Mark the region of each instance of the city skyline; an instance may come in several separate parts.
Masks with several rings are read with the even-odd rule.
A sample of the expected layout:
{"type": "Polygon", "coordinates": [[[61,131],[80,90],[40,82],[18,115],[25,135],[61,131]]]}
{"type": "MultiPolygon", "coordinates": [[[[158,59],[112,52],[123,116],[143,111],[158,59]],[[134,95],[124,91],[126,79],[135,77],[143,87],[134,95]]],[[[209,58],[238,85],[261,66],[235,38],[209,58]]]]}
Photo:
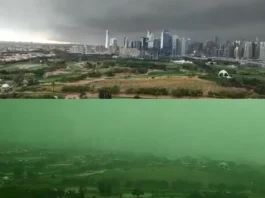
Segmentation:
{"type": "Polygon", "coordinates": [[[45,41],[68,42],[90,44],[104,44],[105,30],[109,29],[114,36],[119,40],[127,37],[133,40],[146,34],[146,29],[149,29],[156,35],[160,33],[163,28],[168,29],[174,34],[200,41],[210,40],[215,34],[226,40],[242,39],[243,38],[253,40],[257,35],[261,40],[265,40],[265,27],[264,14],[265,0],[254,0],[250,2],[249,0],[223,0],[219,1],[205,0],[144,0],[139,3],[133,0],[121,0],[101,1],[91,0],[75,2],[71,0],[56,0],[58,1],[47,0],[43,2],[40,0],[25,0],[22,5],[16,0],[11,0],[7,1],[1,0],[0,17],[0,40],[21,41],[45,41]]]}

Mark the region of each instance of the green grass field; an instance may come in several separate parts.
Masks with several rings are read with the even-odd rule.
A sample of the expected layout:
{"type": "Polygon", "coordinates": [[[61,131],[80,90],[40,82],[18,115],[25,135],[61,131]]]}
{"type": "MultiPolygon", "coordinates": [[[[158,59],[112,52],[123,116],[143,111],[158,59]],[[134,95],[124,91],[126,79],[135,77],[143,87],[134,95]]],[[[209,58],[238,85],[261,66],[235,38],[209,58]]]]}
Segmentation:
{"type": "Polygon", "coordinates": [[[61,73],[61,74],[50,76],[42,80],[45,82],[49,82],[58,81],[62,79],[62,78],[71,77],[75,77],[79,76],[79,74],[73,73],[61,73]]]}
{"type": "Polygon", "coordinates": [[[47,67],[47,65],[45,64],[28,63],[27,63],[13,63],[15,64],[6,65],[2,65],[1,64],[0,69],[4,70],[3,69],[11,70],[16,69],[24,69],[33,70],[45,67],[47,67]]]}
{"type": "Polygon", "coordinates": [[[197,169],[193,169],[185,167],[175,167],[173,166],[169,167],[163,167],[151,168],[153,169],[151,172],[150,168],[133,168],[127,171],[121,170],[111,170],[107,171],[103,174],[99,174],[92,177],[99,178],[115,178],[123,180],[130,180],[134,181],[141,180],[164,180],[170,183],[174,181],[181,180],[187,180],[193,182],[200,182],[207,186],[210,183],[217,183],[215,184],[224,183],[233,185],[236,184],[242,184],[247,185],[248,183],[244,178],[238,177],[234,175],[227,172],[222,172],[215,174],[203,170],[197,169]]]}
{"type": "Polygon", "coordinates": [[[149,76],[183,76],[187,75],[186,73],[176,70],[171,70],[167,71],[158,71],[149,73],[149,76]]]}

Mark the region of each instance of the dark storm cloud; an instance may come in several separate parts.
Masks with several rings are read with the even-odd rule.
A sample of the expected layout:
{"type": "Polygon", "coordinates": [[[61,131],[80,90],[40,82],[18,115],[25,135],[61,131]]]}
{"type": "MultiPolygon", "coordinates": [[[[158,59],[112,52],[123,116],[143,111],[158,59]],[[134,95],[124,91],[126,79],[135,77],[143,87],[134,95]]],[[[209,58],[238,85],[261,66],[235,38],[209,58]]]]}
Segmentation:
{"type": "Polygon", "coordinates": [[[161,0],[58,0],[24,0],[23,4],[18,0],[10,0],[8,1],[0,0],[0,23],[1,27],[15,27],[19,30],[23,30],[43,32],[47,33],[50,39],[57,40],[62,40],[91,43],[104,42],[105,29],[109,29],[113,36],[120,38],[124,36],[134,37],[144,35],[147,29],[149,29],[155,32],[159,32],[164,28],[170,29],[174,33],[184,36],[190,36],[196,39],[205,39],[216,34],[222,37],[229,38],[233,38],[237,36],[245,37],[264,36],[265,26],[265,11],[265,0],[161,0]]]}

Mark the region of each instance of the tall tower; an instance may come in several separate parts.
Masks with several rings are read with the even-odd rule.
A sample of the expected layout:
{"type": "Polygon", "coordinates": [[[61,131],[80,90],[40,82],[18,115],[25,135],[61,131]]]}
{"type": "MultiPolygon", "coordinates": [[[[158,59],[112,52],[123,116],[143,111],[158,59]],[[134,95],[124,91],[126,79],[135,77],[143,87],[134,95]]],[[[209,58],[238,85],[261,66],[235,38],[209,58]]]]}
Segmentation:
{"type": "Polygon", "coordinates": [[[150,33],[149,29],[148,31],[147,29],[147,37],[149,40],[150,33]]]}
{"type": "Polygon", "coordinates": [[[105,48],[108,48],[109,46],[109,30],[106,30],[106,35],[105,48]]]}
{"type": "Polygon", "coordinates": [[[163,30],[161,34],[161,44],[160,48],[162,53],[165,55],[171,55],[172,53],[171,54],[172,50],[172,37],[171,33],[167,30],[163,30]]]}
{"type": "Polygon", "coordinates": [[[260,55],[259,59],[265,61],[265,42],[260,42],[260,55]]]}

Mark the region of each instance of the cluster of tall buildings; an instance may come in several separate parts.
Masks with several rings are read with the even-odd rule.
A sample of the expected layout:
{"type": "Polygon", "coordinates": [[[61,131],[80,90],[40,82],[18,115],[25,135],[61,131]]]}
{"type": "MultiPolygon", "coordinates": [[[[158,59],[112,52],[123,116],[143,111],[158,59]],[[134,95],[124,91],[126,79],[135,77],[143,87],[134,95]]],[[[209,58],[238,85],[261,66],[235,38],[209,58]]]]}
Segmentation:
{"type": "Polygon", "coordinates": [[[182,56],[209,57],[219,57],[240,59],[251,60],[261,60],[265,61],[265,42],[261,42],[257,37],[255,41],[240,40],[236,41],[226,41],[225,43],[221,43],[219,38],[216,36],[211,40],[204,42],[206,43],[193,41],[189,38],[184,38],[173,34],[168,30],[164,29],[157,38],[152,32],[148,30],[146,36],[141,37],[137,40],[131,40],[130,41],[128,37],[124,37],[123,41],[119,43],[118,42],[117,38],[110,37],[110,33],[109,30],[106,30],[105,46],[103,45],[92,46],[90,45],[80,45],[72,46],[70,50],[71,53],[78,53],[87,54],[98,53],[119,54],[120,57],[129,58],[131,57],[136,58],[152,58],[158,59],[159,56],[169,56],[173,57],[182,56]]]}
{"type": "Polygon", "coordinates": [[[258,39],[257,37],[255,41],[242,40],[232,41],[234,42],[227,41],[223,44],[220,44],[219,41],[218,37],[215,37],[214,41],[207,41],[204,46],[203,51],[203,53],[207,56],[219,57],[232,58],[238,59],[253,60],[261,60],[265,61],[265,53],[264,48],[265,42],[260,42],[259,37],[258,39]]]}
{"type": "Polygon", "coordinates": [[[173,35],[167,30],[162,30],[160,37],[156,38],[152,32],[148,30],[146,36],[142,37],[138,40],[129,41],[129,37],[125,37],[122,45],[118,47],[118,43],[116,38],[110,38],[109,32],[107,29],[106,33],[106,37],[105,48],[112,52],[116,52],[119,50],[120,56],[125,57],[135,57],[137,53],[141,58],[150,57],[154,58],[158,58],[158,55],[169,56],[174,56],[185,55],[190,53],[191,45],[191,39],[181,38],[175,35],[173,35]],[[115,43],[110,41],[114,39],[115,43]]]}
{"type": "Polygon", "coordinates": [[[76,45],[72,46],[69,50],[70,53],[77,54],[98,54],[105,53],[106,51],[105,46],[101,45],[76,45]]]}

